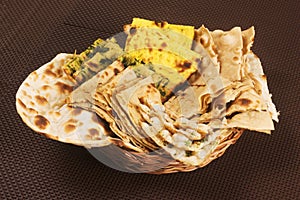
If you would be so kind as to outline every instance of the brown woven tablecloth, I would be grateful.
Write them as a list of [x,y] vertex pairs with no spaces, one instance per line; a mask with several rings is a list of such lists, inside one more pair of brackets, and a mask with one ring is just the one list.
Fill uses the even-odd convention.
[[[151,0],[145,1],[87,0],[83,1],[75,0],[66,1],[60,0],[0,0],[0,68],[1,72],[0,121],[0,199],[169,199],[300,199],[300,161],[299,100],[300,68],[299,64],[300,46],[299,2],[293,0],[287,1],[205,1]],[[83,50],[99,37],[104,38],[122,31],[122,25],[131,22],[132,17],[139,17],[156,20],[165,20],[172,23],[193,25],[197,28],[203,24],[211,30],[218,29],[228,30],[235,26],[240,26],[244,29],[254,25],[256,30],[256,36],[253,50],[261,58],[275,104],[281,112],[280,121],[272,135],[247,131],[222,157],[214,161],[206,167],[189,173],[180,173],[165,175],[131,174],[120,172],[107,167],[91,156],[85,148],[57,142],[46,138],[32,131],[22,122],[15,109],[15,94],[19,86],[29,73],[50,60],[57,54],[61,52],[73,53],[75,49],[79,52]]]

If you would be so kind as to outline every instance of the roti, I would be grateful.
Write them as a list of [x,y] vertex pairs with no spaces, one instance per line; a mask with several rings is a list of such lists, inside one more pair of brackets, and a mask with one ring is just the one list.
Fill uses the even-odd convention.
[[93,146],[104,146],[110,144],[109,140],[106,138],[112,133],[106,126],[106,122],[101,120],[96,114],[79,108],[73,108],[66,103],[66,100],[74,88],[75,84],[63,70],[62,68],[68,61],[72,59],[74,55],[70,54],[58,54],[55,58],[30,74],[21,85],[16,94],[16,105],[17,111],[23,120],[31,129],[48,137],[63,142],[90,147]]

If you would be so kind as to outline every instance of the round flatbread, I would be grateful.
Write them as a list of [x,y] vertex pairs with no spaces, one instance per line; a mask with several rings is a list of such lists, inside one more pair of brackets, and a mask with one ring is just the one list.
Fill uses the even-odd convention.
[[110,135],[110,131],[106,126],[106,122],[102,121],[95,113],[84,110],[85,109],[71,107],[67,104],[66,100],[73,90],[75,85],[74,81],[66,74],[64,72],[62,68],[66,62],[73,58],[73,54],[57,54],[55,58],[30,74],[21,85],[16,94],[16,108],[23,121],[33,130],[53,139],[64,142],[91,147],[92,146],[104,146],[110,144],[110,143],[106,136]]

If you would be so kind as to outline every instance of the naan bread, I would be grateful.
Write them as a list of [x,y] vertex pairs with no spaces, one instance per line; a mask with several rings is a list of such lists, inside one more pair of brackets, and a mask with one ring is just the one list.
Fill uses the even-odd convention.
[[54,59],[30,74],[21,85],[16,94],[16,108],[23,121],[33,130],[53,139],[64,142],[91,147],[98,146],[104,146],[110,144],[109,140],[107,139],[111,132],[106,126],[106,122],[102,121],[96,114],[79,108],[74,108],[67,105],[66,100],[73,90],[74,83],[67,74],[65,74],[62,68],[68,60],[72,59],[73,55],[69,54],[58,54]]

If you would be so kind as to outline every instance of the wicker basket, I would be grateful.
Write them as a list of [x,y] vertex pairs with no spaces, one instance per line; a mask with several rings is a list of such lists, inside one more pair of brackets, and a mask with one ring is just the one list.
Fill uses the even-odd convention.
[[96,158],[106,165],[117,170],[126,172],[135,173],[165,174],[169,173],[182,172],[188,172],[205,166],[215,159],[223,155],[226,149],[232,144],[234,144],[244,131],[243,129],[234,129],[228,134],[223,136],[220,143],[210,155],[201,164],[197,166],[187,165],[179,161],[175,160],[170,156],[164,150],[156,151],[154,154],[140,153],[125,150],[113,144],[106,147],[94,148],[89,150]]

